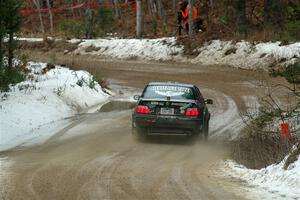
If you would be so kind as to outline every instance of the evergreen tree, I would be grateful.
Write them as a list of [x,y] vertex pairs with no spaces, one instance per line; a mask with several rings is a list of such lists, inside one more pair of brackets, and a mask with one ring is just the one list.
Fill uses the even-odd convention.
[[[6,52],[8,59],[8,66],[10,70],[12,66],[12,60],[14,56],[15,43],[14,39],[15,33],[19,31],[20,27],[21,19],[19,15],[19,11],[21,6],[21,1],[19,0],[1,0],[0,7],[0,42],[1,42],[0,47],[0,61],[3,68],[3,57],[5,53]],[[4,44],[3,46],[4,38],[8,38],[8,42],[7,49],[5,49]]]
[[[19,15],[20,10],[22,1],[20,0],[1,0],[0,3],[0,61],[0,89],[7,89],[10,83],[16,83],[23,80],[23,75],[19,73],[16,69],[13,69],[13,65],[14,51],[16,48],[16,42],[14,38],[15,34],[19,31],[21,22],[21,18]],[[7,57],[8,62],[4,62],[4,57]]]

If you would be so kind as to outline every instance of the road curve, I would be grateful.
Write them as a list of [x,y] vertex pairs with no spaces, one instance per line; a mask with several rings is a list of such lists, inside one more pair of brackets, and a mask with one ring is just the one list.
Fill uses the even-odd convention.
[[[0,153],[0,157],[8,157],[13,163],[7,168],[7,173],[1,176],[0,199],[120,199],[171,199],[245,199],[237,191],[240,183],[223,178],[217,176],[217,163],[228,158],[228,149],[223,143],[238,133],[239,127],[238,112],[246,108],[245,96],[252,96],[255,89],[250,83],[257,80],[258,73],[229,69],[230,74],[224,68],[192,66],[188,68],[185,66],[165,64],[164,73],[160,74],[156,64],[127,63],[121,67],[119,63],[98,61],[104,66],[102,70],[105,76],[123,81],[128,85],[141,88],[146,82],[156,80],[174,80],[194,83],[203,86],[204,96],[215,99],[215,105],[211,107],[212,115],[211,131],[212,135],[210,141],[206,144],[200,141],[193,141],[180,137],[165,137],[153,138],[146,142],[140,142],[133,139],[131,135],[130,124],[130,110],[88,114],[75,118],[72,124],[43,144],[23,149],[16,149]],[[186,69],[184,75],[180,74],[179,68]],[[145,75],[143,65],[148,71]],[[208,81],[216,77],[215,81]]]

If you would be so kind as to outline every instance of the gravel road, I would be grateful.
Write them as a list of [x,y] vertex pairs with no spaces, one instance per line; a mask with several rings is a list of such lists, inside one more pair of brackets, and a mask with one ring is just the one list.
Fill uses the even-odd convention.
[[[215,104],[210,107],[212,113],[211,136],[208,143],[188,140],[183,137],[165,137],[153,138],[146,142],[140,142],[133,139],[131,135],[130,120],[131,110],[114,110],[76,116],[71,124],[56,134],[45,143],[23,149],[18,148],[0,153],[0,157],[6,157],[13,162],[7,169],[7,173],[1,176],[0,199],[65,199],[164,199],[245,199],[239,188],[241,184],[238,180],[232,180],[219,177],[217,163],[229,157],[229,151],[226,145],[230,139],[238,134],[242,126],[239,117],[239,112],[245,110],[249,104],[247,96],[253,100],[260,93],[254,83],[267,75],[263,73],[252,72],[224,67],[210,66],[183,65],[166,63],[143,63],[131,61],[118,62],[98,60],[102,75],[116,83],[141,89],[148,81],[161,81],[172,80],[197,84],[201,88],[205,97],[214,99]],[[119,94],[127,94],[126,89]]]

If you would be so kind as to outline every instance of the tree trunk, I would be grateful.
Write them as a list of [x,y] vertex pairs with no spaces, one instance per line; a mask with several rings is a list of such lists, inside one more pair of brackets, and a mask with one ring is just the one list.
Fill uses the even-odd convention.
[[[78,9],[79,15],[81,18],[82,16],[82,8],[80,8]],[[82,1],[81,0],[77,0],[77,3],[82,3]]]
[[[45,32],[43,18],[40,12],[38,12],[38,14],[40,22],[40,28],[42,33],[44,34]],[[33,0],[33,2],[37,8],[38,9],[40,9],[41,8],[39,0]]]
[[264,0],[264,25],[267,26],[271,24],[272,22],[271,17],[272,1],[273,0]]
[[[119,7],[115,7],[114,9],[115,13],[115,18],[120,19],[121,18],[121,14],[120,9]],[[113,4],[117,4],[120,2],[117,0],[113,0]]]
[[91,39],[92,33],[92,9],[90,5],[91,4],[91,0],[88,1],[89,5],[87,9],[86,23],[85,24],[86,29],[86,33],[85,35],[87,39]]
[[50,5],[50,1],[49,0],[45,1],[47,2],[47,6],[49,11],[48,10],[49,14],[49,19],[50,25],[50,29],[51,35],[54,31],[53,24],[53,16],[51,8],[52,10],[52,6]]
[[137,5],[136,21],[136,33],[137,37],[141,37],[143,34],[143,15],[142,0],[138,0],[136,1]]
[[194,8],[193,4],[193,0],[189,0],[189,6],[188,4],[189,8],[189,35],[192,36],[194,35],[194,25],[193,14],[194,16],[193,8]]
[[153,33],[156,34],[157,32],[157,20],[156,5],[154,0],[149,0],[147,1],[148,3],[148,9],[151,16],[151,18]]
[[247,28],[246,11],[246,0],[236,0],[235,4],[236,10],[237,16],[236,14],[238,25],[238,29],[240,34],[242,34],[242,36],[244,39],[247,35]]
[[214,0],[210,0],[210,7],[213,11],[213,5],[214,7],[213,1]]
[[167,26],[167,20],[165,10],[162,3],[162,0],[157,0],[159,11],[160,17],[162,18],[163,24],[163,29],[165,30]]
[[172,7],[174,15],[175,17],[177,14],[178,8],[177,7],[177,3],[178,1],[177,0],[173,0],[172,3]]
[[[75,18],[76,17],[74,9],[72,8],[71,10],[73,18]],[[70,7],[73,6],[74,3],[73,0],[70,0],[69,5]]]
[[150,13],[153,17],[157,19],[158,16],[161,17],[161,12],[157,12],[159,11],[159,2],[156,0],[148,0],[148,5],[150,9]]
[[147,1],[148,11],[151,16],[152,15],[151,8],[151,0],[149,0]]

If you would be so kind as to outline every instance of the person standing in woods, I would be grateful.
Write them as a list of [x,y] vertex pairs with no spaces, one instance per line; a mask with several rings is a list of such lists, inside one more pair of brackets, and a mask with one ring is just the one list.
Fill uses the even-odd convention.
[[[182,0],[184,1],[179,2],[178,22],[178,32],[180,36],[181,34],[181,29],[184,28],[185,28],[188,33],[189,31],[189,4],[187,0]],[[196,31],[199,32],[205,31],[204,22],[204,20],[200,17],[198,15],[197,7],[193,6],[193,19],[195,24],[194,26]],[[183,24],[182,26],[182,22],[183,20]]]
[[178,10],[177,17],[178,25],[176,30],[175,33],[178,31],[178,34],[180,35],[182,34],[183,24],[182,26],[183,22],[182,24],[183,20],[183,16],[182,13],[184,10],[183,6],[183,2],[181,0],[178,4],[179,12]]
[[[190,7],[188,2],[189,1],[185,0],[182,3],[181,11],[183,18],[184,22],[183,25],[188,33],[189,29],[189,11]],[[193,20],[196,20],[198,16],[198,12],[196,8],[197,7],[193,7]]]

